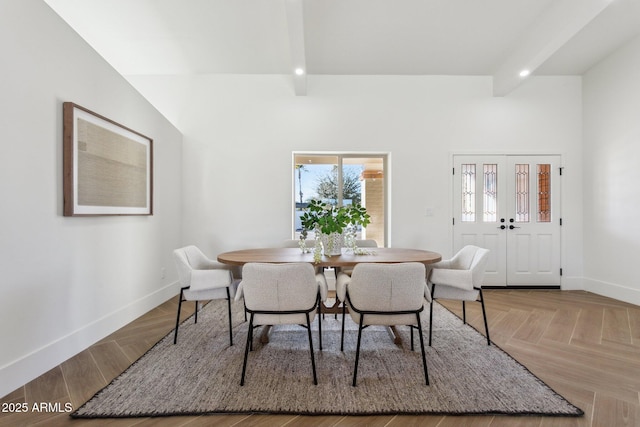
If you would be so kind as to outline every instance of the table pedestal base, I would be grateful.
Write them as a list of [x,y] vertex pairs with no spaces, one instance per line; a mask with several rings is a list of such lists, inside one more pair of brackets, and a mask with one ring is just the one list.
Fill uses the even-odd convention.
[[269,335],[271,331],[272,325],[264,325],[262,329],[260,336],[260,343],[265,344],[269,343]]

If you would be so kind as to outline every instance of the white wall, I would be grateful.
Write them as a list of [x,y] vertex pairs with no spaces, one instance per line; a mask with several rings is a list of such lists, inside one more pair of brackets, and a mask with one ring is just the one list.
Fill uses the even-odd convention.
[[[285,76],[129,76],[130,81],[182,131],[183,137],[40,0],[3,0],[0,4],[0,48],[2,63],[0,85],[0,193],[3,197],[0,214],[0,316],[4,327],[0,333],[0,395],[6,394],[177,292],[170,250],[184,243],[196,243],[209,254],[245,247],[269,246],[291,236],[291,151],[359,151],[390,152],[391,202],[391,245],[427,248],[451,255],[451,154],[456,153],[560,153],[563,157],[563,288],[581,288],[583,275],[582,164],[582,108],[580,77],[533,78],[507,97],[493,98],[490,77],[398,76],[308,76],[308,97],[294,97],[291,80]],[[155,145],[155,216],[149,217],[66,218],[62,216],[62,101],[72,101],[152,137]],[[610,136],[621,138],[638,129],[632,125],[608,126],[633,111],[637,83],[626,76],[625,108],[608,115],[593,105],[608,97],[608,84],[615,86],[614,71],[591,72],[585,123],[605,114],[597,129],[585,124],[589,147],[609,146]],[[597,243],[602,239],[613,248],[620,233],[607,236],[590,234],[599,222],[590,216],[585,228],[589,277],[597,289],[607,282],[630,284],[631,273],[592,265],[601,259]],[[637,179],[624,150],[610,166],[623,166],[626,174]],[[591,188],[605,185],[599,178],[586,188],[585,207],[599,201]],[[584,177],[590,177],[597,154],[588,153]],[[425,215],[427,206],[435,209],[432,218]],[[160,268],[167,268],[167,278],[160,279]],[[638,249],[626,241],[623,249]],[[623,229],[624,223],[606,225]]]
[[637,218],[640,211],[640,99],[640,37],[637,37],[585,75],[583,84],[584,102],[584,193],[585,285],[588,290],[640,305],[640,280],[635,268],[640,254],[640,223]]
[[[304,150],[390,152],[391,159],[391,246],[428,248],[451,256],[451,154],[455,152],[522,153],[561,153],[565,166],[563,189],[563,287],[580,289],[582,275],[581,160],[581,82],[579,77],[553,78],[533,78],[506,98],[492,98],[491,79],[487,77],[387,76],[308,76],[308,96],[294,97],[291,82],[284,76],[222,76],[202,75],[197,77],[145,76],[128,77],[155,106],[167,113],[184,134],[184,242],[198,244],[209,254],[246,247],[269,246],[291,237],[292,151]],[[427,206],[434,208],[434,217],[425,216]]]
[[[0,5],[0,204],[0,397],[5,395],[174,295],[178,290],[170,251],[181,243],[181,134],[78,36],[42,0],[1,0]],[[155,168],[154,215],[149,217],[115,217],[71,218],[62,216],[62,105],[63,101],[72,101],[153,138]],[[165,267],[168,275],[161,280],[160,269]]]

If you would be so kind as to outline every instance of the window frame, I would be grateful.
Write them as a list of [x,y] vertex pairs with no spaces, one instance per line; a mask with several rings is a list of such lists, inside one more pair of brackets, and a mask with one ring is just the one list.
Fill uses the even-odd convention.
[[297,163],[296,159],[301,156],[306,157],[337,157],[338,183],[338,196],[337,203],[342,206],[343,198],[343,182],[342,182],[344,159],[358,159],[362,158],[381,159],[383,176],[383,213],[384,217],[383,226],[383,232],[384,246],[389,246],[390,238],[390,209],[389,205],[391,184],[390,161],[391,154],[387,152],[319,151],[293,151],[291,159],[292,180],[291,183],[291,235],[293,239],[297,239],[296,225],[296,206],[298,194],[296,194],[296,189],[297,171],[295,167]]

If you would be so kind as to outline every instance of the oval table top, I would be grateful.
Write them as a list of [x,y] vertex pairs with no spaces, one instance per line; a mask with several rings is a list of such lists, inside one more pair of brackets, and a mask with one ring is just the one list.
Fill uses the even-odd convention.
[[341,255],[331,256],[322,256],[320,263],[314,263],[313,253],[304,253],[298,248],[258,248],[233,251],[220,254],[216,259],[221,263],[240,266],[250,262],[273,263],[305,262],[324,267],[352,267],[359,263],[387,263],[420,262],[426,264],[434,263],[441,260],[441,255],[435,252],[416,249],[392,248],[366,248],[372,254],[356,255],[350,250],[343,248]]

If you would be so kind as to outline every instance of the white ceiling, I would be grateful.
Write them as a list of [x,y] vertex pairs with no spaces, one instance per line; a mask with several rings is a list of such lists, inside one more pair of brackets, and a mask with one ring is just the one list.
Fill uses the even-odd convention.
[[494,77],[494,93],[502,96],[520,84],[519,70],[528,68],[536,75],[580,75],[640,32],[640,0],[44,0],[122,75],[195,74],[203,73],[264,74],[291,74],[296,82],[296,94],[305,94],[305,76],[298,77],[293,74],[294,67],[303,67],[308,75],[490,75]]

